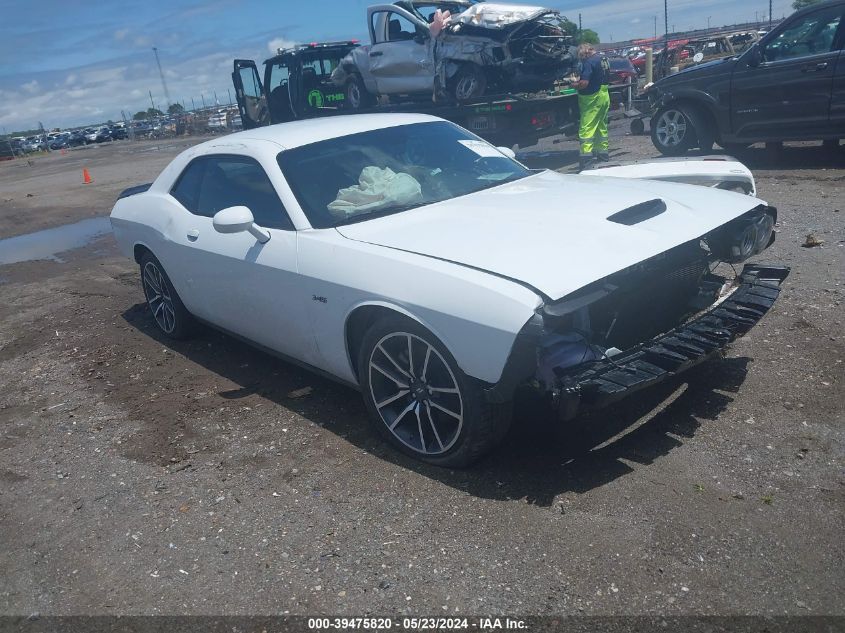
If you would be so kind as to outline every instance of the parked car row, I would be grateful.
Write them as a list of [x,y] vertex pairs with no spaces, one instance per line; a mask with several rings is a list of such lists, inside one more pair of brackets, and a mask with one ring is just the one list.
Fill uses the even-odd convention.
[[58,131],[22,138],[13,138],[8,142],[15,153],[31,153],[50,150],[54,151],[72,148],[95,143],[100,143],[128,138],[127,130],[124,124],[117,124],[113,125],[104,125],[99,127],[74,130]]

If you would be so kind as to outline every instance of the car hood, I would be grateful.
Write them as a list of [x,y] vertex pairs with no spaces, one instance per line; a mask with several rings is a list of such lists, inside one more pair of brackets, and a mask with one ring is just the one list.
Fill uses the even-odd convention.
[[[696,186],[650,181],[623,181],[613,178],[566,175],[547,171],[504,185],[389,216],[338,227],[338,233],[349,239],[414,253],[474,268],[528,285],[546,299],[559,299],[593,282],[701,236],[761,204],[760,200],[744,195]],[[664,200],[666,211],[630,226],[607,219],[621,211],[657,199]]]
[[672,75],[669,75],[656,82],[655,86],[661,87],[688,80],[694,77],[705,76],[724,72],[723,68],[730,68],[737,62],[738,56],[729,56],[722,58],[713,60],[690,66]]

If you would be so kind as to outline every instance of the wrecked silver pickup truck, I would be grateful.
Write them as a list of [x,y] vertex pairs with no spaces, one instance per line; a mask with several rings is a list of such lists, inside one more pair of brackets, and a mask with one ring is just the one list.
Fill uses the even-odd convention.
[[[492,92],[524,92],[551,89],[555,81],[570,74],[576,64],[563,18],[558,11],[541,7],[514,4],[472,3],[461,1],[401,0],[392,5],[377,5],[368,8],[368,23],[371,43],[351,50],[331,76],[334,84],[345,89],[347,106],[355,110],[372,106],[380,94],[396,97],[447,99],[462,103]],[[456,16],[449,13],[455,8],[462,9]],[[427,18],[422,13],[429,10],[435,10]]]

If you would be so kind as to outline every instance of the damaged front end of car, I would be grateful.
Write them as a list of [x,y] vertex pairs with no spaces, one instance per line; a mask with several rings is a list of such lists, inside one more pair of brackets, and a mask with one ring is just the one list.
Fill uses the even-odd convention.
[[[484,68],[490,86],[499,91],[533,91],[553,88],[554,82],[571,74],[577,63],[570,47],[571,36],[567,35],[563,25],[564,18],[556,10],[538,9],[528,17],[520,13],[518,20],[481,20],[482,12],[466,12],[437,38],[434,48],[435,71],[440,85],[445,86],[458,72],[462,63],[472,63]],[[474,9],[484,9],[483,5],[475,5]]]
[[571,37],[565,32],[564,19],[558,11],[542,8],[520,7],[520,11],[507,12],[508,5],[486,5],[480,4],[459,15],[448,28],[435,40],[434,53],[435,69],[440,85],[445,86],[458,71],[461,63],[473,63],[485,69],[490,85],[505,91],[531,91],[551,88],[556,80],[566,77],[574,71],[576,61],[570,47]]
[[491,402],[507,401],[519,387],[528,387],[550,399],[562,421],[572,419],[580,411],[604,407],[640,390],[670,378],[710,358],[757,323],[773,305],[790,270],[782,266],[746,264],[738,274],[733,265],[745,261],[773,244],[777,211],[772,207],[761,205],[708,234],[611,275],[558,300],[545,302],[519,333],[501,379],[485,393]]

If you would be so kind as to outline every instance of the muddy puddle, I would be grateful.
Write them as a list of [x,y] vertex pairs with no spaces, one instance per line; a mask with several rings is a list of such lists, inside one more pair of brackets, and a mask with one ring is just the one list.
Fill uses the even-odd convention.
[[39,260],[49,260],[61,262],[60,254],[86,245],[98,238],[111,232],[110,218],[106,217],[96,217],[74,223],[0,240],[0,265]]

